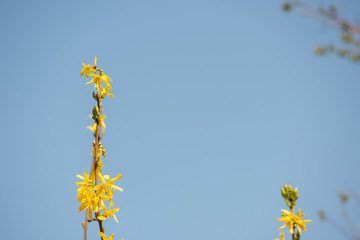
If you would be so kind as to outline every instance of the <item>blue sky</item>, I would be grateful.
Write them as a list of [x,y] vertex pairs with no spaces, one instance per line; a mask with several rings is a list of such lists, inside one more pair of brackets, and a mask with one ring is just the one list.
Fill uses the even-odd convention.
[[[79,76],[83,63],[92,63],[94,56],[98,56],[98,64],[113,80],[113,99],[104,100],[107,129],[103,141],[107,151],[103,172],[114,176],[121,172],[124,176],[118,183],[125,191],[115,195],[115,204],[121,208],[118,213],[119,225],[111,219],[104,222],[106,234],[115,233],[115,239],[135,240],[276,239],[281,223],[276,221],[285,205],[280,193],[280,187],[287,183],[299,187],[300,197],[298,205],[312,221],[302,239],[342,239],[341,235],[318,218],[317,211],[324,208],[331,216],[339,217],[341,209],[337,194],[339,189],[359,194],[360,94],[359,65],[333,56],[316,58],[311,52],[317,44],[337,43],[338,33],[308,19],[281,12],[281,1],[188,0],[180,1],[129,1],[107,0],[100,1],[2,1],[0,6],[2,96],[3,102],[0,123],[3,128],[0,143],[2,151],[1,196],[2,216],[0,220],[0,239],[82,239],[81,223],[85,214],[77,212],[75,175],[90,168],[92,135],[85,127],[92,123],[88,117],[94,104],[91,94],[94,87],[85,84],[86,79]],[[339,1],[334,1],[349,19],[358,19],[359,1]],[[92,222],[89,229],[89,240],[98,239],[98,226]],[[328,1],[317,2],[326,5]],[[358,210],[358,204],[351,209]]]

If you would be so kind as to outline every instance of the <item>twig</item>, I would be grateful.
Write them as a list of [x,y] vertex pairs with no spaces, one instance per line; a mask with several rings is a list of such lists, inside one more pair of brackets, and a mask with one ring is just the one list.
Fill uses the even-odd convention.
[[319,22],[329,27],[346,31],[349,31],[353,33],[358,34],[360,35],[360,26],[358,26],[344,19],[337,16],[332,15],[330,11],[327,9],[320,7],[317,9],[309,5],[302,1],[295,1],[295,4],[299,6],[299,7],[303,9],[303,11],[294,12],[302,16],[304,16]]

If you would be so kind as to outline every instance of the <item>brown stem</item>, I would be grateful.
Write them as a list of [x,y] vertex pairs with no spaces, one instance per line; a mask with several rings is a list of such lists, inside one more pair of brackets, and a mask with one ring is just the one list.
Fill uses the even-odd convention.
[[[294,222],[293,227],[292,240],[295,240],[295,231],[296,225]],[[294,211],[295,203],[294,201],[292,204],[291,202],[290,208],[292,214]]]
[[[95,155],[93,160],[93,164],[95,173],[95,185],[98,185],[98,175],[97,173],[98,161],[99,143],[100,127],[101,126],[98,122],[96,126],[95,146]],[[99,111],[100,115],[102,111],[101,106],[101,99],[99,93],[97,95],[97,104]],[[104,230],[102,226],[102,221],[97,219],[97,220],[99,224],[100,232],[103,232],[104,234]],[[100,214],[100,208],[99,210],[96,214],[96,219]],[[103,240],[102,236],[101,239],[102,240]]]
[[[94,166],[95,182],[95,186],[98,185],[98,177],[97,173],[98,161],[99,143],[100,128],[100,124],[98,122],[96,125],[95,145],[95,151],[94,156],[91,167],[90,172],[91,174],[92,166]],[[83,225],[84,231],[84,240],[87,240],[87,231],[88,225],[87,221],[89,216],[89,210],[87,209],[85,213],[85,221]],[[102,221],[97,219],[97,215],[98,217],[100,214],[100,208],[99,211],[95,213],[96,220],[97,220],[99,224],[100,232],[103,232],[104,234],[104,230],[102,225]],[[97,99],[96,100],[100,115],[102,111],[101,106],[101,100],[99,92],[97,95]],[[95,64],[94,69],[96,69],[96,65]],[[103,240],[102,236],[101,239],[102,240]]]
[[[98,220],[100,231],[101,232],[105,233],[104,232],[103,230],[104,230],[102,225],[102,221],[100,220]],[[101,239],[102,239],[102,238],[101,237]]]
[[296,224],[293,224],[293,229],[292,240],[295,240],[295,234]]
[[88,221],[87,223],[88,215],[88,209],[86,209],[85,216],[85,220],[83,225],[84,233],[84,240],[87,240],[87,235]]

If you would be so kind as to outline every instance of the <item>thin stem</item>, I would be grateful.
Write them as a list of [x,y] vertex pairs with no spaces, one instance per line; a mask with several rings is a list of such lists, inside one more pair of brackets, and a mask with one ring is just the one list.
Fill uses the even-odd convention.
[[334,220],[330,218],[327,219],[329,220],[327,220],[329,224],[339,232],[346,238],[350,240],[354,238],[349,233],[349,232],[337,222]]
[[87,235],[88,221],[87,223],[88,215],[88,209],[86,209],[85,214],[85,220],[83,225],[84,233],[84,240],[87,240]]
[[[95,151],[90,171],[90,175],[91,173],[92,167],[94,167],[95,186],[98,185],[98,176],[97,172],[98,162],[99,142],[100,130],[101,126],[98,121],[96,124],[95,145],[95,147],[94,145]],[[84,233],[84,240],[87,240],[87,233],[88,223],[87,221],[89,216],[89,212],[88,208],[85,212],[85,221],[83,225]],[[104,233],[104,230],[102,225],[102,221],[97,218],[100,214],[100,205],[99,207],[99,211],[95,213],[95,219],[99,224],[100,232]],[[99,112],[100,116],[102,111],[101,106],[101,98],[99,92],[97,91],[96,99]],[[96,60],[95,60],[94,64],[94,69],[96,69]],[[102,236],[100,240],[103,240]]]
[[[103,229],[104,231],[102,224],[102,220],[98,220],[100,231],[101,232],[105,233],[104,232]],[[101,238],[102,240],[102,237]]]
[[330,16],[331,15],[328,9],[327,9],[320,7],[317,9],[309,5],[302,1],[298,1],[300,8],[302,7],[303,12],[299,11],[298,10],[297,14],[310,18],[332,28],[339,29],[348,30],[356,34],[360,34],[360,26],[358,26],[344,19],[337,16],[332,18],[328,16]]
[[346,208],[345,203],[343,203],[343,207],[342,216],[344,220],[348,226],[350,230],[351,230],[354,237],[356,240],[357,233],[356,229],[352,221],[349,217],[347,213],[347,209]]
[[[95,173],[95,185],[98,185],[98,176],[97,172],[98,162],[99,142],[100,130],[100,125],[98,122],[96,126],[95,146],[95,155],[93,160],[93,164]],[[102,225],[102,221],[97,219],[97,215],[98,217],[100,214],[100,208],[99,210],[96,214],[96,218],[99,224],[100,232],[103,232],[104,234],[104,230]],[[100,116],[102,111],[101,106],[101,99],[98,92],[97,97],[97,105],[99,110]],[[101,239],[102,240],[103,240],[102,236]]]
[[293,224],[293,229],[292,240],[295,240],[295,234],[296,224]]
[[[296,225],[294,222],[293,227],[292,240],[295,240],[295,231]],[[294,209],[295,205],[291,204],[290,209],[292,214],[294,211]]]

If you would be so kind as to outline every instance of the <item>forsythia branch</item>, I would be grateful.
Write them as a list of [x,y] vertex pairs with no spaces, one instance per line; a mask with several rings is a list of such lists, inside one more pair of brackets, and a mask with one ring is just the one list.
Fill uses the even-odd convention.
[[[97,92],[93,92],[93,97],[96,101],[96,104],[93,109],[91,117],[94,121],[94,125],[87,127],[87,128],[94,132],[93,150],[92,152],[93,158],[89,176],[84,170],[82,175],[75,176],[83,181],[75,183],[80,187],[77,189],[78,201],[80,202],[79,211],[85,211],[85,221],[82,225],[84,229],[84,240],[86,240],[87,224],[87,222],[98,221],[100,231],[99,234],[102,240],[113,239],[114,234],[108,238],[104,234],[103,221],[113,216],[116,222],[118,221],[115,215],[119,208],[111,208],[114,206],[113,199],[114,190],[123,191],[123,189],[113,184],[123,176],[120,174],[112,180],[109,175],[102,175],[102,171],[103,163],[101,157],[105,158],[105,149],[103,145],[100,141],[106,126],[104,122],[106,115],[102,115],[102,101],[106,96],[113,97],[113,95],[109,92],[111,89],[110,81],[112,81],[108,76],[104,74],[103,70],[97,67],[97,57],[95,57],[94,65],[88,65],[83,63],[84,68],[79,75],[85,75],[86,78],[93,77],[87,84],[94,83]],[[105,206],[105,201],[109,201],[109,207]],[[102,86],[103,82],[106,86]],[[95,219],[93,216],[94,212]]]
[[[281,209],[282,213],[282,217],[277,219],[276,220],[284,222],[285,224],[278,229],[280,230],[288,226],[289,227],[289,231],[292,236],[292,240],[300,240],[301,234],[301,230],[307,231],[305,230],[307,230],[305,226],[307,222],[311,222],[311,220],[304,220],[300,219],[304,216],[304,213],[299,208],[297,215],[294,212],[297,198],[298,199],[299,195],[296,187],[295,189],[290,186],[286,185],[285,186],[281,188],[281,193],[288,207],[290,208],[291,212],[287,211],[288,210]],[[282,232],[281,231],[280,236],[282,240],[285,240],[284,233]]]

